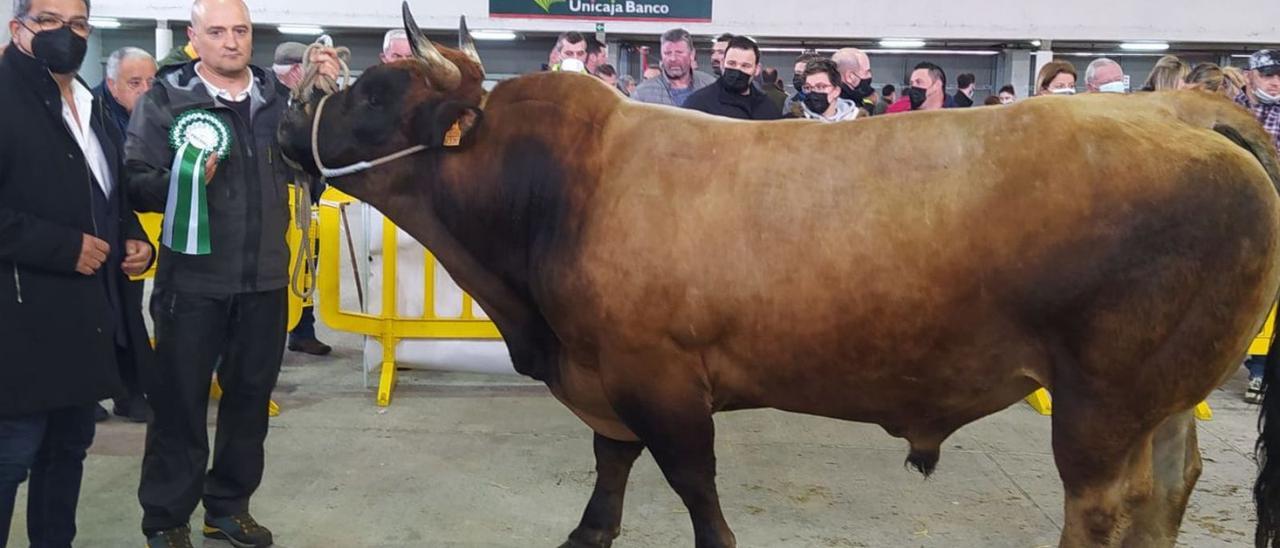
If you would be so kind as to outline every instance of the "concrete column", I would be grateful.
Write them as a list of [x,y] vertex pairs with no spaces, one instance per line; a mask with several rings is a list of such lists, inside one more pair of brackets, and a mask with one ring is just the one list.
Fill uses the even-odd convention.
[[1037,92],[1036,86],[1038,83],[1033,80],[1039,73],[1042,68],[1053,60],[1054,56],[1052,49],[1051,41],[1047,40],[1043,40],[1040,50],[1034,52],[1034,69],[1031,74],[1032,83],[1029,90],[1029,94],[1033,94]]
[[102,31],[98,30],[90,34],[87,44],[87,51],[78,75],[87,83],[91,86],[95,86],[103,80],[104,76],[104,65],[106,58],[102,50]]
[[1024,98],[1028,96],[1029,83],[1033,77],[1031,52],[1027,50],[1013,50],[1006,50],[1002,53],[1001,62],[1007,77],[1000,84],[1011,84],[1019,98]]
[[162,59],[169,54],[173,47],[173,31],[170,29],[166,20],[157,20],[155,32],[155,58],[158,60]]

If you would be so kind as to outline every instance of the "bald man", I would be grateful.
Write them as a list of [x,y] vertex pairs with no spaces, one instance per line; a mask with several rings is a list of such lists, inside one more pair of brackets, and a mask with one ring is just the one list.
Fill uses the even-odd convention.
[[[198,503],[203,503],[205,537],[231,541],[237,547],[264,547],[273,544],[272,534],[249,514],[249,502],[263,475],[268,403],[280,369],[285,343],[289,252],[285,237],[289,217],[286,185],[292,175],[281,158],[275,135],[279,117],[287,105],[287,92],[271,71],[250,65],[254,33],[247,6],[240,0],[198,0],[193,4],[188,37],[199,59],[161,70],[151,91],[140,100],[129,125],[125,170],[137,208],[147,211],[166,212],[168,242],[161,248],[151,307],[155,327],[157,370],[142,378],[155,417],[148,428],[139,493],[143,513],[142,528],[149,547],[191,547],[189,521]],[[171,170],[190,160],[176,159],[169,135],[176,117],[195,112],[210,113],[231,132],[230,148],[224,157],[210,154],[199,182],[206,194],[207,224],[194,230],[176,224],[174,212],[185,212],[180,176],[170,181]],[[206,428],[209,387],[215,366],[224,394],[219,405],[212,467]],[[338,73],[330,57],[321,58],[326,74]]]
[[860,49],[854,48],[844,48],[835,52],[830,59],[836,64],[841,77],[841,98],[850,100],[869,115],[875,110],[875,102],[871,99],[875,92],[872,86],[872,74],[870,61],[868,55]]

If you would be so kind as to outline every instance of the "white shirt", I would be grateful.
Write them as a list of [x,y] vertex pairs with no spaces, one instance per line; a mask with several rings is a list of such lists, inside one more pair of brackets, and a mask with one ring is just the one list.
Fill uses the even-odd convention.
[[77,80],[72,80],[72,92],[78,121],[64,97],[62,111],[64,122],[83,152],[87,165],[101,187],[106,197],[110,198],[114,182],[110,168],[100,143],[91,126],[93,111],[93,96],[90,90]]
[[234,102],[241,102],[250,97],[256,83],[251,72],[247,67],[245,71],[249,77],[249,85],[242,91],[234,96],[227,90],[215,86],[202,76],[201,72],[202,64],[198,62],[195,67],[196,75],[200,78],[211,98]]

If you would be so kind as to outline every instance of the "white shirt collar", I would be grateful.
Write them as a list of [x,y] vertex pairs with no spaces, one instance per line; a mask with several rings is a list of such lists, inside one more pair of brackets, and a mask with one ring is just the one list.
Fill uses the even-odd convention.
[[198,61],[195,67],[195,72],[205,87],[211,98],[234,102],[239,102],[243,101],[251,96],[256,84],[255,80],[250,69],[246,68],[245,71],[249,77],[249,85],[241,92],[233,96],[230,92],[214,85],[204,78],[200,71],[202,63]]
[[86,164],[103,190],[105,196],[110,196],[114,183],[111,170],[96,134],[92,128],[93,104],[94,98],[92,92],[77,79],[73,79],[71,86],[73,99],[77,116],[73,116],[71,111],[64,99],[62,111],[64,122],[83,153]]

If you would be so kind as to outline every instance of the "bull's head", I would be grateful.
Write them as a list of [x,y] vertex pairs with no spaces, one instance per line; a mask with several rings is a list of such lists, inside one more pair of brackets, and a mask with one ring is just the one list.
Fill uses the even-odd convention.
[[[295,104],[282,120],[278,138],[286,156],[310,175],[319,175],[328,167],[331,181],[341,188],[361,194],[377,193],[372,185],[387,184],[403,179],[412,163],[400,153],[441,154],[438,149],[465,145],[480,121],[479,109],[483,96],[484,70],[464,18],[459,30],[459,49],[440,47],[423,37],[405,1],[403,8],[404,24],[415,58],[369,68],[353,86],[325,98],[317,97],[307,104]],[[349,169],[339,176],[332,169],[353,166],[364,166],[364,170]],[[377,165],[368,168],[370,160]],[[389,157],[394,160],[376,162]]]

